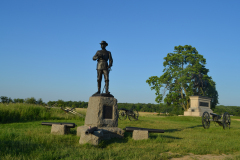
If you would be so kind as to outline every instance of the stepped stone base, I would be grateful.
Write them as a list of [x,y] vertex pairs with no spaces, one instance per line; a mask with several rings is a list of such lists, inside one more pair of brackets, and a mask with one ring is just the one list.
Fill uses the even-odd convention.
[[92,134],[86,135],[84,131],[84,133],[81,133],[81,138],[80,136],[79,144],[83,144],[88,143],[93,145],[97,145],[101,142],[103,134],[103,131],[101,130],[97,130],[99,131],[94,131],[94,133]]
[[213,111],[211,109],[207,108],[200,107],[196,108],[191,108],[191,107],[186,111],[184,111],[184,116],[202,116],[202,114],[206,111],[209,113],[213,113]]
[[103,131],[103,137],[101,137],[105,140],[108,140],[112,138],[122,138],[124,137],[124,133],[125,131],[120,128],[116,127],[99,127],[98,129]]
[[93,132],[95,133],[86,135],[85,133],[89,127],[87,126],[81,126],[77,128],[77,136],[81,136],[80,137],[79,143],[82,144],[88,143],[94,145],[98,145],[101,141],[102,140],[108,140],[112,138],[123,138],[124,136],[124,130],[121,129],[116,127],[99,127],[97,131],[95,131]]

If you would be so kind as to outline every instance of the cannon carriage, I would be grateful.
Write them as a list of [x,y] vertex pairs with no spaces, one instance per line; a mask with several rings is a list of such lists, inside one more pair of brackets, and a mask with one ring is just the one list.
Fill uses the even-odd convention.
[[[209,114],[207,111],[205,111],[202,116],[202,124],[205,129],[208,129],[210,127],[210,123],[211,121],[218,124],[223,127],[223,129],[229,128],[230,129],[231,120],[230,116],[226,111],[223,115],[223,116],[212,113]],[[210,119],[210,114],[212,117],[212,119]]]
[[126,108],[122,108],[118,110],[118,117],[120,120],[124,120],[128,117],[129,120],[132,121],[134,120],[138,120],[139,114],[137,110],[133,108],[129,110],[125,109]]

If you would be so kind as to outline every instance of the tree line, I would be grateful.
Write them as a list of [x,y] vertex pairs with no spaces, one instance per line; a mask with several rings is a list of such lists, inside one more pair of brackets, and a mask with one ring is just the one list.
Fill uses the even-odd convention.
[[[140,112],[149,112],[164,113],[168,113],[171,115],[183,115],[184,111],[184,110],[180,105],[176,105],[176,106],[172,104],[171,105],[162,103],[158,104],[144,103],[118,103],[118,109],[124,108],[129,110],[133,108]],[[24,99],[18,99],[20,98],[14,99],[12,101],[12,99],[5,96],[1,96],[1,103],[24,103],[42,105],[46,105],[52,107],[61,107],[80,108],[87,108],[88,106],[88,102],[80,101],[65,101],[61,100],[55,101],[50,101],[47,103],[43,102],[41,98],[37,100],[33,97]],[[231,115],[240,116],[240,107],[238,106],[227,106],[219,105],[221,106],[216,106],[214,110],[213,108],[214,113],[221,114],[225,112],[227,112]]]
[[43,102],[41,98],[40,97],[37,101],[34,97],[23,99],[18,98],[16,99],[12,99],[11,97],[1,96],[0,99],[1,99],[1,103],[21,103],[34,104],[38,104],[43,105],[47,104]]

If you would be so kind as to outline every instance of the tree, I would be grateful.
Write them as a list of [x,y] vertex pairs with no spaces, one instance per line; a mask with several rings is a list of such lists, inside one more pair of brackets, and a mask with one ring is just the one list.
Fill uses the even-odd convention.
[[13,99],[12,101],[11,97],[9,97],[8,102],[9,103],[13,103]]
[[18,99],[14,99],[14,103],[24,103],[24,99],[22,99],[16,98]]
[[57,103],[59,107],[65,107],[65,102],[62,100],[58,100]]
[[163,75],[159,77],[155,76],[151,76],[146,82],[151,86],[151,90],[156,90],[156,96],[155,100],[157,103],[161,103],[164,97],[164,102],[168,104],[168,105],[172,104],[175,106],[181,106],[186,111],[190,106],[190,101],[189,96],[195,95],[198,91],[198,94],[203,95],[204,90],[197,90],[193,83],[193,79],[191,79],[191,75],[196,74],[202,73],[203,77],[202,79],[207,81],[209,85],[208,86],[205,92],[205,96],[212,97],[211,105],[213,109],[218,102],[218,93],[216,89],[215,83],[210,76],[206,74],[210,71],[205,68],[206,60],[203,56],[199,54],[195,47],[190,46],[192,45],[179,46],[174,46],[174,53],[168,53],[164,60],[163,66],[165,67],[163,70]]
[[36,100],[34,97],[30,97],[32,98],[27,98],[25,99],[25,103],[32,104],[36,104],[37,101]]
[[1,102],[4,103],[8,103],[8,97],[4,96],[1,96],[0,99],[1,97]]
[[45,103],[42,101],[42,98],[39,98],[38,101],[36,101],[37,104],[42,105]]
[[52,106],[57,102],[53,101],[49,101],[47,104],[49,105],[47,106]]

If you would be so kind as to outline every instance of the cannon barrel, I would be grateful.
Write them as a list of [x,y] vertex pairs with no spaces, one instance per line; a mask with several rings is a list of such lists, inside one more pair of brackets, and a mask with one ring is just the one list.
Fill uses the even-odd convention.
[[147,131],[151,133],[164,133],[164,130],[156,129],[141,128],[136,127],[127,127],[122,130],[125,130],[127,132],[133,132],[135,130],[143,130]]
[[93,127],[85,131],[85,134],[89,135],[87,134],[93,134],[93,132],[98,130],[98,128],[97,127]]
[[75,128],[77,125],[74,123],[62,123],[48,122],[42,122],[41,125],[45,125],[52,126],[53,124],[62,125],[66,125],[67,128]]
[[210,115],[214,116],[212,117],[218,117],[216,118],[221,119],[221,115],[218,115],[214,113],[210,113]]

